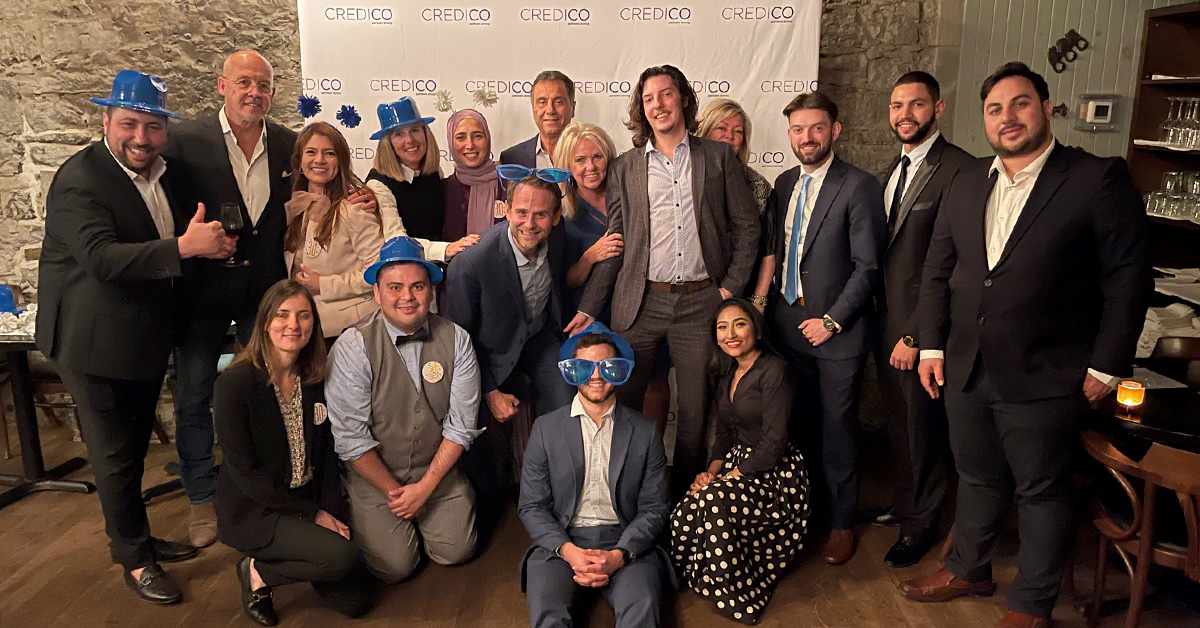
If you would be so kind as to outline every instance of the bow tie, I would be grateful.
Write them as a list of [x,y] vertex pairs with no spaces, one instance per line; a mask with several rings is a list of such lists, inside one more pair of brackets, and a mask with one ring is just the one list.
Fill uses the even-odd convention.
[[398,348],[410,342],[419,342],[427,340],[429,337],[429,332],[424,326],[412,334],[408,335],[398,335],[395,340],[395,343]]

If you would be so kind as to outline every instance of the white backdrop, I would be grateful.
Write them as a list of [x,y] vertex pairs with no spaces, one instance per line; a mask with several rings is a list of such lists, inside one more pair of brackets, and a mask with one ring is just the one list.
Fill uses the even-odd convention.
[[[781,109],[794,95],[816,89],[821,0],[644,0],[640,7],[627,0],[585,0],[555,1],[474,0],[467,4],[393,0],[297,0],[304,95],[318,98],[322,109],[312,120],[330,121],[344,133],[354,153],[357,173],[366,176],[377,144],[368,137],[379,128],[375,106],[408,95],[415,99],[423,115],[437,118],[432,127],[442,152],[444,172],[452,171],[443,124],[451,113],[438,111],[436,104],[449,98],[454,109],[476,108],[487,118],[493,137],[493,159],[503,149],[536,134],[529,97],[532,79],[543,69],[561,70],[576,83],[576,121],[596,122],[607,130],[621,152],[631,147],[630,133],[623,127],[632,88],[644,67],[669,63],[681,69],[695,88],[702,107],[712,97],[728,96],[740,102],[754,122],[751,163],[770,180],[794,163],[787,141]],[[353,107],[362,121],[353,129],[338,121],[338,112],[345,106]],[[494,103],[476,103],[477,90],[494,92]]]

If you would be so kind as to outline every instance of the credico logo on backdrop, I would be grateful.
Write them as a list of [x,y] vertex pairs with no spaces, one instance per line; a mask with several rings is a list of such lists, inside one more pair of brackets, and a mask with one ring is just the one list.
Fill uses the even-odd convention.
[[629,81],[613,81],[585,80],[575,82],[576,91],[579,93],[598,96],[619,97],[621,98],[628,97],[633,88],[633,84]]
[[303,78],[303,92],[308,93],[331,94],[340,94],[343,87],[343,81],[339,78]]
[[464,82],[464,88],[469,94],[481,89],[490,90],[501,96],[507,95],[511,97],[526,98],[530,96],[533,86],[532,81],[525,80],[472,79]]
[[776,6],[734,6],[722,8],[721,17],[726,21],[768,21],[772,23],[789,23],[794,21],[795,11],[793,6],[787,5],[780,5]]
[[324,17],[329,21],[364,22],[374,25],[381,25],[392,24],[394,16],[393,9],[386,7],[327,7],[324,12]]
[[692,9],[687,6],[676,6],[656,7],[622,7],[619,11],[619,18],[624,21],[645,22],[664,22],[670,24],[689,24],[692,17]]
[[437,80],[430,78],[419,78],[415,79],[405,78],[378,78],[369,80],[369,89],[374,92],[414,93],[418,95],[430,95],[437,91],[438,87]]
[[350,149],[352,159],[370,162],[374,160],[376,149],[375,151],[375,146],[367,146],[363,147],[357,146],[352,146]]
[[420,16],[423,21],[430,22],[463,23],[474,26],[481,25],[489,25],[492,17],[492,11],[487,8],[443,8],[425,7],[420,12]]
[[[454,158],[451,152],[447,149],[439,149],[439,153],[442,160],[451,163],[455,162]],[[493,151],[489,151],[488,160],[495,160],[495,156]]]
[[694,80],[690,82],[693,91],[700,95],[717,96],[727,96],[731,93],[732,87],[730,81],[720,80]]
[[567,25],[590,25],[591,11],[587,8],[521,8],[519,14],[520,19],[525,22],[565,23]]
[[758,165],[764,168],[782,168],[786,163],[786,153],[779,151],[769,151],[757,152],[751,151],[748,158],[748,163]]
[[818,90],[818,83],[816,79],[770,79],[761,81],[759,88],[764,93],[793,93],[798,94],[812,92]]

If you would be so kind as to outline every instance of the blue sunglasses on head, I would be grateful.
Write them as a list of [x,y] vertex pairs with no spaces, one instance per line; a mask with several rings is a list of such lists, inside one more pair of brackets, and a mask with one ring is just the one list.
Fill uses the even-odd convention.
[[568,170],[557,168],[531,169],[518,164],[503,164],[496,167],[497,175],[502,179],[511,181],[524,179],[532,175],[546,182],[560,184],[569,180],[571,176]]
[[581,358],[572,358],[563,360],[558,363],[561,372],[567,382],[573,386],[581,386],[590,380],[594,371],[598,368],[600,376],[603,380],[613,385],[622,385],[630,378],[634,363],[631,359],[618,357],[614,357],[595,362]]

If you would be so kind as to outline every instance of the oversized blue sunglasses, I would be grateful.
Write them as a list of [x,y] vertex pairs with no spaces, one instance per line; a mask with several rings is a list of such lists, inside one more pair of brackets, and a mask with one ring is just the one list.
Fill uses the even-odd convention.
[[614,357],[595,362],[581,358],[572,358],[563,360],[558,363],[561,372],[567,382],[573,386],[580,386],[589,381],[594,371],[598,368],[601,378],[612,385],[622,385],[630,378],[634,364],[633,360],[626,358]]
[[531,169],[518,164],[505,164],[497,166],[496,171],[500,178],[511,181],[516,180],[521,180],[533,175],[542,180],[551,183],[560,184],[569,180],[571,176],[569,171],[564,169],[556,168]]

